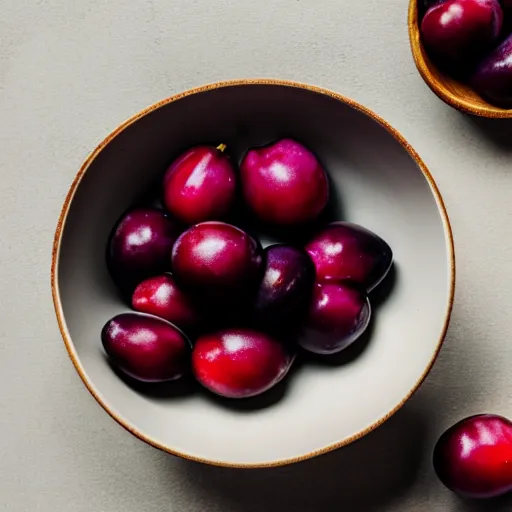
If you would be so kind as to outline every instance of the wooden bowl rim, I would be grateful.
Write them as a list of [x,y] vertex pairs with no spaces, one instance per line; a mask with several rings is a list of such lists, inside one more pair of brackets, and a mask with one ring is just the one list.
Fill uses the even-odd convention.
[[437,96],[446,103],[456,109],[466,113],[481,117],[500,119],[512,118],[512,109],[505,109],[493,106],[481,98],[482,106],[476,106],[462,97],[454,93],[446,88],[443,83],[433,78],[426,64],[422,48],[422,44],[420,38],[420,30],[418,24],[418,9],[417,0],[410,0],[408,14],[408,30],[411,50],[415,64],[424,81]]
[[[235,468],[265,468],[282,466],[310,459],[350,444],[370,433],[396,413],[413,395],[427,377],[439,354],[448,329],[454,302],[456,270],[454,240],[451,226],[445,204],[435,181],[423,160],[400,133],[386,121],[368,108],[342,95],[327,89],[294,81],[262,78],[250,78],[212,83],[177,94],[156,103],[139,112],[121,124],[96,147],[85,161],[75,177],[67,194],[57,223],[52,250],[51,275],[51,284],[52,296],[58,324],[67,352],[84,385],[104,410],[127,431],[153,447],[182,458],[215,466]],[[436,201],[443,225],[448,254],[449,272],[448,300],[442,327],[433,356],[420,377],[400,403],[371,425],[352,436],[314,451],[295,457],[262,463],[231,463],[223,461],[205,459],[177,451],[171,447],[157,441],[136,428],[127,420],[111,408],[88,376],[80,361],[66,324],[60,294],[58,273],[60,253],[63,233],[72,202],[79,185],[90,166],[104,149],[121,133],[137,121],[149,114],[180,99],[213,90],[231,87],[241,87],[249,85],[268,85],[305,90],[328,97],[345,104],[366,115],[383,127],[395,138],[414,161],[429,184],[433,195]]]

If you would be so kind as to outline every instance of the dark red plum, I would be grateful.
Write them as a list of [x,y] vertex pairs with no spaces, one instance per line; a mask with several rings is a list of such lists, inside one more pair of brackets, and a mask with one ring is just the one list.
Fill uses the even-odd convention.
[[498,0],[448,0],[432,7],[426,12],[421,24],[421,37],[426,48],[439,64],[449,71],[458,72],[470,68],[479,61],[482,56],[491,49],[494,43],[498,40],[503,22],[503,13]]
[[264,272],[258,291],[254,311],[254,320],[261,326],[275,327],[289,325],[290,321],[300,322],[296,315],[303,313],[311,296],[312,289],[315,279],[315,268],[309,256],[302,250],[287,245],[273,245],[265,249],[263,256],[263,264]]
[[342,283],[326,282],[315,285],[304,332],[299,339],[299,344],[305,349],[313,353],[327,355],[337,353],[345,349],[358,339],[368,327],[371,315],[370,304],[365,292],[351,283],[346,282]]
[[509,36],[503,43],[486,57],[478,67],[471,83],[475,91],[486,100],[493,105],[503,108],[512,108],[512,36]]
[[137,208],[130,211],[119,220],[110,235],[107,250],[107,266],[112,277],[122,292],[130,296],[137,285],[148,277],[160,274],[170,268],[170,256],[172,247],[180,232],[179,228],[163,211],[152,208]]
[[190,345],[183,333],[170,323],[158,317],[139,313],[124,313],[116,316],[107,322],[102,331],[101,336],[104,349],[114,366],[127,375],[142,382],[161,382],[178,379],[189,369],[190,359]]
[[350,280],[365,288],[368,292],[375,288],[384,278],[392,265],[393,255],[392,250],[386,242],[374,233],[358,225],[341,221],[329,224],[322,230],[307,244],[306,249],[315,266],[317,281],[333,280],[337,281]]
[[290,226],[310,222],[316,219],[324,209],[329,197],[329,185],[326,173],[322,166],[314,154],[301,144],[291,139],[283,139],[273,144],[265,147],[250,150],[242,161],[241,168],[241,179],[243,194],[247,205],[257,218],[269,224]]
[[236,176],[233,166],[225,153],[226,146],[222,144],[216,148],[209,146],[200,146],[192,148],[181,155],[171,164],[164,177],[164,200],[166,207],[171,214],[185,224],[190,225],[210,220],[218,220],[226,216],[234,203],[236,188]]
[[147,279],[137,286],[132,298],[132,307],[137,311],[154,315],[167,320],[186,332],[190,329],[197,329],[201,321],[199,314],[190,298],[180,289],[173,278],[170,274],[165,274]]
[[241,297],[253,292],[257,285],[257,281],[261,274],[262,252],[260,244],[247,233],[236,227],[225,223],[212,221],[195,225],[182,234],[175,243],[172,252],[172,262],[173,274],[177,282],[193,293],[198,300],[215,300],[221,303],[230,302],[238,302]]
[[204,335],[197,340],[193,350],[192,359],[192,367],[197,380],[205,387],[214,393],[227,398],[245,398],[258,395],[268,390],[282,380],[289,370],[293,362],[294,356],[283,344],[266,334],[248,329],[229,329],[210,334]]
[[439,439],[434,449],[433,458],[434,469],[444,485],[454,492],[462,496],[473,498],[490,498],[499,496],[512,491],[512,422],[505,418],[497,415],[484,414],[470,417],[459,422],[447,430]]

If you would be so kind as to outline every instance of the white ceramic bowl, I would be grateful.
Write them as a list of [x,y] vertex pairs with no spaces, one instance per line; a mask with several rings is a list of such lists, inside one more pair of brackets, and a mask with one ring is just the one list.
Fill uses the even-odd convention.
[[[171,97],[152,106],[122,124],[94,150],[76,176],[64,204],[55,237],[52,267],[52,288],[58,322],[70,357],[89,391],[114,419],[141,439],[172,454],[213,464],[237,467],[275,466],[306,459],[345,445],[370,432],[397,411],[423,381],[436,358],[447,329],[453,301],[455,273],[453,241],[448,218],[439,191],[421,159],[400,134],[370,110],[338,94],[312,86],[276,80],[244,80],[209,85]],[[238,157],[250,146],[266,143],[282,135],[298,138],[317,153],[329,172],[338,201],[336,216],[362,225],[381,235],[394,249],[395,270],[373,301],[377,305],[370,335],[335,362],[326,365],[317,361],[299,367],[282,387],[254,402],[224,402],[180,383],[156,390],[129,386],[109,367],[100,345],[100,329],[110,317],[128,308],[119,301],[105,267],[104,256],[108,233],[119,215],[157,179],[173,157],[184,148],[201,142],[226,143]]]

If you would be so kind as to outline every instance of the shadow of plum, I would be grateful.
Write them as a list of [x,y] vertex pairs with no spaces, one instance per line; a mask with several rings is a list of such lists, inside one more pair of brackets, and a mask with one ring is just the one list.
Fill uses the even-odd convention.
[[159,383],[147,383],[138,381],[120,371],[108,358],[104,353],[103,356],[110,368],[123,383],[138,394],[152,399],[161,400],[169,400],[185,398],[199,393],[201,390],[200,386],[190,372],[178,380]]
[[467,115],[463,115],[475,129],[476,128],[480,134],[484,135],[493,145],[494,149],[508,155],[508,154],[512,153],[512,119],[490,119]]

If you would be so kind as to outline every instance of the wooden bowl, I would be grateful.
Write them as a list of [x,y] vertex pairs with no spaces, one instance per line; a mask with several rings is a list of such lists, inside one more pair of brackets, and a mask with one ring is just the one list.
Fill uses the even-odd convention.
[[512,109],[504,109],[492,105],[482,98],[467,84],[458,81],[446,75],[439,71],[429,58],[422,44],[420,34],[420,25],[418,17],[418,0],[410,0],[408,18],[408,28],[411,48],[413,57],[418,70],[426,83],[435,94],[442,100],[449,105],[463,112],[477,116],[491,118],[512,118]]
[[[312,86],[279,80],[253,79],[213,84],[175,95],[140,112],[120,126],[93,151],[79,171],[64,202],[55,237],[52,262],[52,290],[59,325],[68,352],[85,385],[106,411],[130,432],[151,445],[184,458],[230,467],[266,467],[294,463],[349,444],[376,428],[402,406],[423,381],[435,361],[445,335],[453,303],[455,276],[453,239],[445,207],[434,180],[419,156],[399,132],[369,109],[334,92]],[[250,147],[263,145],[284,135],[301,140],[321,157],[332,182],[332,219],[346,219],[364,226],[382,236],[393,247],[395,267],[373,296],[374,319],[366,339],[334,361],[323,359],[296,366],[293,374],[266,395],[239,402],[219,399],[186,381],[160,386],[138,386],[113,372],[101,348],[100,332],[107,319],[129,308],[119,300],[105,266],[105,249],[110,231],[118,217],[160,178],[170,162],[186,147],[205,141],[226,143],[236,163]]]

